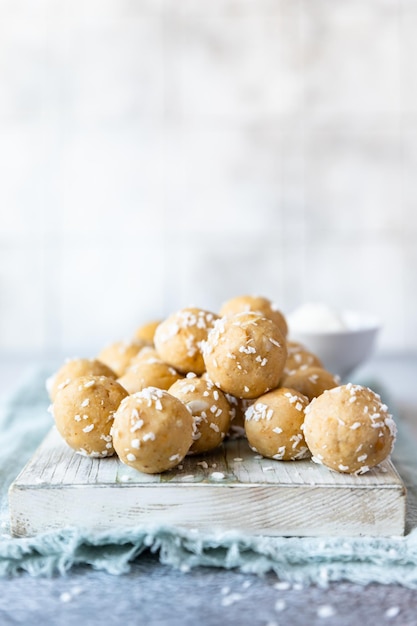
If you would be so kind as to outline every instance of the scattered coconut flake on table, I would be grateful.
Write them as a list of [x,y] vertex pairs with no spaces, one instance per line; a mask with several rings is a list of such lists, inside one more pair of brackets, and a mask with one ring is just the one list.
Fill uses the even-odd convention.
[[62,592],[64,593],[61,593],[59,598],[61,602],[66,603],[72,600],[72,598],[71,594],[67,592]]
[[221,601],[221,605],[225,607],[230,606],[235,603],[243,599],[243,595],[239,593],[230,593],[229,595],[225,595],[222,599]]
[[287,581],[281,581],[274,584],[273,587],[278,590],[283,591],[289,590],[291,588],[291,584]]
[[385,615],[385,617],[389,619],[394,618],[398,616],[400,612],[400,608],[397,606],[393,606],[386,610]]
[[278,599],[275,603],[274,607],[277,612],[280,612],[286,609],[286,604],[285,600],[281,599]]
[[322,605],[318,607],[317,612],[318,617],[322,618],[326,618],[333,617],[336,613],[335,609],[330,605]]

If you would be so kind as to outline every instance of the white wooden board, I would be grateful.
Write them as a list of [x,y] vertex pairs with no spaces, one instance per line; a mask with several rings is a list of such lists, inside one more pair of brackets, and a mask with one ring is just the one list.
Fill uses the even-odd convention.
[[158,475],[146,475],[124,465],[116,458],[90,459],[74,453],[53,428],[31,460],[10,487],[9,498],[12,533],[17,536],[33,535],[39,532],[71,526],[101,530],[122,526],[163,524],[203,530],[234,529],[254,534],[292,536],[352,536],[363,535],[384,536],[404,534],[406,496],[405,487],[391,462],[387,460],[363,476],[355,476],[337,473],[308,461],[286,462],[264,459],[253,453],[243,439],[228,441],[214,453],[186,458],[180,468]]

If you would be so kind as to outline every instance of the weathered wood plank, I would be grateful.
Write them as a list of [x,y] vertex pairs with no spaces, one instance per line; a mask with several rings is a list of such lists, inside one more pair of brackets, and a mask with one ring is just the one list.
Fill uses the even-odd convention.
[[124,465],[115,457],[104,459],[89,459],[76,454],[65,444],[53,428],[34,456],[11,486],[9,496],[12,532],[16,535],[31,535],[41,531],[72,525],[104,530],[116,525],[171,524],[187,528],[240,530],[264,535],[399,535],[405,532],[405,488],[392,463],[387,461],[363,476],[339,474],[310,461],[284,462],[261,458],[253,453],[244,440],[230,440],[212,454],[186,457],[179,467],[160,475],[146,475]]

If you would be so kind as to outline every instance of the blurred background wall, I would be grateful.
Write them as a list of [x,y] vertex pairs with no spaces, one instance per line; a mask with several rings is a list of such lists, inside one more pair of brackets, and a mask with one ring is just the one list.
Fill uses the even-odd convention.
[[6,358],[15,355],[91,355],[109,341],[130,336],[139,323],[191,304],[217,310],[224,299],[244,293],[266,294],[288,312],[307,300],[323,301],[337,308],[353,308],[376,313],[385,323],[379,349],[387,351],[417,350],[417,248],[417,72],[417,2],[405,0],[0,0],[0,353]]

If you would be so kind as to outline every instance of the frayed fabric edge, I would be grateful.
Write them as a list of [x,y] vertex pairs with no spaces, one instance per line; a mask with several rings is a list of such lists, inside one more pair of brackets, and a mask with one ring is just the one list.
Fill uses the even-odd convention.
[[404,537],[380,538],[363,537],[342,539],[336,538],[261,537],[234,532],[214,532],[210,534],[176,527],[159,526],[127,529],[116,529],[106,532],[93,533],[80,529],[68,528],[28,538],[4,540],[0,543],[0,577],[10,577],[25,573],[34,576],[50,577],[56,575],[65,575],[73,566],[86,565],[113,575],[120,575],[128,573],[133,562],[146,552],[154,553],[162,564],[187,572],[196,567],[214,567],[237,570],[247,574],[262,575],[273,572],[280,580],[307,585],[314,584],[324,586],[337,581],[347,581],[364,585],[372,583],[394,584],[417,589],[417,530]]

